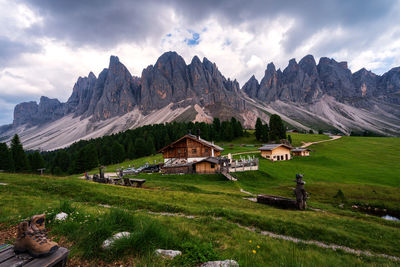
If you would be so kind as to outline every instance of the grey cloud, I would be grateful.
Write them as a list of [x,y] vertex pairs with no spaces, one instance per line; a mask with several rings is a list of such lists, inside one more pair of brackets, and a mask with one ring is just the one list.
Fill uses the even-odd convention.
[[41,47],[33,43],[27,43],[16,41],[10,40],[4,37],[0,36],[0,69],[5,67],[6,65],[8,66],[12,64],[12,60],[18,57],[20,54],[25,53],[35,53],[41,50]]
[[87,44],[94,46],[105,47],[111,47],[123,41],[134,41],[139,42],[161,34],[163,28],[169,23],[169,19],[163,11],[166,7],[161,3],[157,3],[153,1],[124,1],[120,0],[114,1],[105,0],[91,1],[63,1],[44,0],[34,1],[27,0],[28,5],[40,15],[44,18],[45,23],[41,25],[36,25],[29,30],[30,34],[47,36],[51,36],[71,43],[72,45],[79,46]]
[[[166,9],[171,8],[189,25],[214,16],[223,23],[235,24],[254,21],[261,18],[271,19],[281,16],[295,19],[295,25],[287,34],[283,44],[287,53],[293,51],[307,39],[320,29],[338,26],[349,28],[353,31],[362,31],[367,39],[372,33],[367,30],[372,24],[381,26],[382,19],[392,11],[397,2],[388,0],[372,1],[355,0],[325,1],[316,0],[304,1],[293,0],[289,1],[255,0],[244,1],[236,0],[202,0],[167,0],[129,1],[119,0],[115,1],[103,0],[90,1],[64,0],[59,1],[47,0],[26,0],[28,4],[38,12],[46,20],[42,27],[38,25],[30,29],[31,33],[51,36],[68,41],[76,45],[88,44],[103,47],[110,47],[122,41],[131,41],[140,42],[154,37],[159,38],[164,29],[171,26],[171,20],[166,16]],[[253,28],[257,28],[256,22]]]

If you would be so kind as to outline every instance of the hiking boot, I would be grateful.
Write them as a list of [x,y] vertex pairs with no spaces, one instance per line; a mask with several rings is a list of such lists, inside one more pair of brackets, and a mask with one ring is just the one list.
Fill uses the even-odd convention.
[[14,245],[14,252],[17,254],[27,252],[33,257],[44,257],[53,254],[58,248],[58,244],[49,240],[40,233],[38,228],[33,224],[29,225],[25,220],[24,222],[20,223],[18,227],[17,237],[16,241]]
[[34,215],[29,222],[30,225],[35,225],[39,232],[41,234],[45,237],[48,238],[47,233],[47,231],[45,227],[45,214],[41,214],[39,215]]

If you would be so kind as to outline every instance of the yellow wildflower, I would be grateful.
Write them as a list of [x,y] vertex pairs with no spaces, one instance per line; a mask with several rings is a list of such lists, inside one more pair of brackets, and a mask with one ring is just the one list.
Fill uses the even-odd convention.
[[256,254],[256,250],[251,251],[254,253],[252,254]]
[[258,244],[257,246],[258,250],[260,247]]
[[249,240],[249,243],[252,243],[252,240]]

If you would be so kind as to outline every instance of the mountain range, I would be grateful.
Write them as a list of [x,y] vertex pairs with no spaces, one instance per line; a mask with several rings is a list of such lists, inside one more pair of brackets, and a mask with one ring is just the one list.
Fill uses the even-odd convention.
[[148,124],[176,121],[198,121],[211,122],[214,116],[222,120],[236,117],[247,128],[254,127],[257,116],[267,122],[270,114],[279,114],[290,128],[332,131],[348,134],[352,131],[370,131],[381,135],[394,136],[400,135],[400,67],[394,68],[380,76],[364,68],[354,73],[349,70],[346,62],[340,62],[324,57],[316,64],[314,57],[308,54],[297,63],[295,59],[291,59],[285,70],[276,69],[273,63],[269,63],[260,82],[253,76],[240,88],[239,83],[223,76],[215,64],[205,58],[201,61],[196,55],[188,65],[176,52],[167,52],[160,56],[155,64],[149,66],[142,71],[141,77],[132,76],[128,70],[116,56],[111,56],[109,66],[96,77],[91,71],[87,77],[79,77],[73,88],[71,96],[65,103],[42,96],[39,104],[33,101],[18,104],[14,110],[14,119],[12,124],[0,127],[0,141],[8,141],[15,133],[19,134],[25,148],[31,149],[52,150],[67,146],[81,139],[88,139],[110,134]]

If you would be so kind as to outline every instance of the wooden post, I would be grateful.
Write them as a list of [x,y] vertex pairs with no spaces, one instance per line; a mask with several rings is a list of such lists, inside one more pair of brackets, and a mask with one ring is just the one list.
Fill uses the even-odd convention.
[[41,171],[40,172],[41,177],[43,175],[43,171],[47,168],[39,168],[41,169],[37,169],[37,171]]

